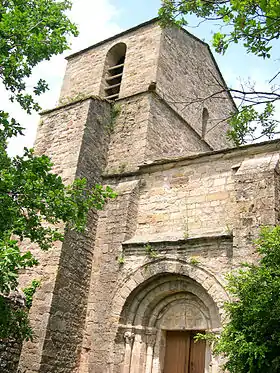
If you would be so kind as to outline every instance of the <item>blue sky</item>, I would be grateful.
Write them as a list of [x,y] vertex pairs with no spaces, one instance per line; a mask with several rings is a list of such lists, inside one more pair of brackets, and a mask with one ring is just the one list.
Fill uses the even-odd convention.
[[[160,0],[73,0],[73,8],[70,14],[71,19],[77,24],[80,30],[80,36],[72,41],[72,52],[79,50],[131,27],[155,17],[160,6]],[[229,86],[238,86],[240,79],[244,81],[249,77],[256,82],[256,87],[260,89],[267,88],[267,82],[273,75],[279,64],[278,55],[274,56],[270,61],[264,61],[260,58],[251,55],[247,55],[245,49],[241,46],[232,46],[225,56],[220,56],[214,53],[215,58],[226,81]],[[66,65],[64,56],[72,53],[68,51],[62,56],[54,57],[51,61],[44,62],[35,69],[33,78],[31,82],[35,82],[40,78],[44,78],[49,83],[50,91],[41,97],[40,102],[41,107],[45,109],[54,107],[58,99],[60,89]],[[26,115],[19,107],[8,102],[4,89],[0,87],[0,96],[3,109],[7,110],[11,113],[26,127],[25,136],[13,140],[9,147],[10,155],[21,153],[24,146],[31,147],[35,139],[37,123],[39,122],[39,117],[35,114],[31,116]],[[188,30],[195,35],[209,43],[214,29],[217,30],[216,26],[207,23],[198,28],[189,27]],[[196,24],[195,20],[191,19],[190,23],[192,26]],[[280,118],[280,109],[278,109],[279,116]]]
[[[245,79],[251,75],[255,79],[259,78],[264,81],[271,78],[271,72],[275,70],[274,66],[279,65],[279,61],[275,60],[280,56],[276,56],[269,61],[247,54],[245,49],[241,46],[234,45],[227,51],[226,55],[221,56],[213,52],[221,70],[226,75],[225,78],[229,78],[229,83],[234,83],[240,77]],[[112,0],[111,3],[120,11],[116,16],[116,22],[124,29],[128,28],[145,21],[156,16],[161,2],[160,0],[143,0],[139,1],[119,0]],[[211,38],[214,30],[218,30],[218,27],[213,24],[206,23],[197,28],[191,26],[195,26],[197,23],[194,19],[190,21],[190,27],[187,28],[190,32],[202,39],[211,44]]]
[[136,24],[143,22],[156,16],[161,3],[160,0],[142,0],[138,1],[120,0],[112,0],[111,2],[115,5],[117,9],[119,9],[118,21],[124,28],[128,28]]

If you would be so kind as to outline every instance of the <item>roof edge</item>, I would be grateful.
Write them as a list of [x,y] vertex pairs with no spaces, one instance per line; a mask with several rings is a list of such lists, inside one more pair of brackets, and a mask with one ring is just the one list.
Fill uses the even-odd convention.
[[[139,24],[121,32],[101,41],[94,44],[81,50],[71,54],[70,55],[65,57],[66,61],[81,54],[97,47],[115,39],[122,36],[134,31],[151,24],[155,23],[159,21],[159,17],[154,17],[154,18]],[[205,42],[184,28],[183,27],[179,27],[177,28],[181,30],[197,41],[209,47],[209,45]],[[170,26],[165,27],[170,29]]]
[[197,161],[202,162],[205,160],[209,161],[215,157],[219,157],[234,158],[243,155],[241,154],[256,155],[261,154],[267,152],[275,153],[280,151],[280,139],[272,139],[274,140],[262,141],[264,142],[243,145],[239,147],[234,147],[221,149],[207,152],[196,153],[191,155],[184,155],[176,157],[164,158],[141,164],[137,165],[137,170],[120,173],[106,173],[102,175],[104,180],[109,179],[113,179],[123,177],[127,177],[134,176],[148,172],[152,173],[157,171],[159,167],[165,167],[169,165],[168,168],[172,168],[176,165],[181,163]]
[[155,17],[151,19],[138,25],[121,32],[110,37],[106,39],[96,43],[88,47],[69,55],[70,56],[66,56],[65,59],[68,60],[81,54],[97,47],[115,39],[124,35],[151,24],[158,22],[159,18],[160,17]]

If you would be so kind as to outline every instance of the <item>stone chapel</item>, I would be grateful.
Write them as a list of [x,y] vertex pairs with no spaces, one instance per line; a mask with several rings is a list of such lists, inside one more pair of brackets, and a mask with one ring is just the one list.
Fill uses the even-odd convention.
[[35,146],[37,153],[49,155],[55,164],[55,170],[68,183],[76,177],[86,177],[90,185],[101,183],[111,186],[119,195],[108,203],[103,211],[90,213],[85,234],[66,231],[65,240],[46,253],[38,252],[40,264],[36,271],[22,275],[23,284],[34,277],[41,279],[41,287],[36,292],[30,314],[35,339],[23,344],[18,364],[20,372],[31,373],[217,373],[221,371],[219,359],[212,356],[210,346],[203,341],[193,343],[196,332],[212,331],[218,334],[225,320],[223,304],[228,298],[225,288],[225,274],[245,260],[254,261],[256,256],[252,242],[262,225],[275,225],[279,218],[279,140],[234,148],[226,136],[226,119],[236,108],[217,65],[207,44],[182,29],[161,29],[156,18],[69,56],[58,107],[42,112]]

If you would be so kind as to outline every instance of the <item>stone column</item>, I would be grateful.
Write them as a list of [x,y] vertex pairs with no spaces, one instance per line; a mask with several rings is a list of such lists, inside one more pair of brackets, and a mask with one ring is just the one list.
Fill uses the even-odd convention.
[[153,357],[154,347],[156,340],[156,334],[154,333],[152,333],[147,334],[147,343],[146,360],[145,373],[151,373],[152,371]]
[[122,373],[128,373],[130,372],[131,360],[132,349],[135,335],[131,331],[127,331],[124,333],[125,347],[125,355],[123,364]]
[[139,333],[138,332],[135,336],[134,341],[132,352],[131,360],[131,364],[129,373],[139,373],[140,365],[140,359],[142,344],[142,335]]
[[159,373],[160,371],[160,367],[162,356],[163,358],[161,349],[164,349],[165,347],[166,346],[162,344],[162,336],[163,338],[162,331],[160,330],[158,330],[156,335],[155,338],[155,343],[153,356],[152,363],[152,373]]

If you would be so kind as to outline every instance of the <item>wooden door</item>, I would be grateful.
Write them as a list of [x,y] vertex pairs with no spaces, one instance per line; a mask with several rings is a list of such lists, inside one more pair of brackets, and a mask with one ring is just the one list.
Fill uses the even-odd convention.
[[194,332],[174,331],[167,331],[166,336],[166,345],[165,354],[164,369],[164,373],[204,373],[205,365],[205,341],[194,342],[193,337],[195,333]]
[[206,344],[205,340],[201,340],[195,342],[193,338],[195,334],[196,333],[192,333],[190,339],[190,352],[189,369],[188,373],[204,373],[205,369],[205,354]]
[[189,373],[188,366],[190,347],[190,333],[188,333],[177,331],[167,331],[166,338],[165,360],[164,365],[164,373]]

